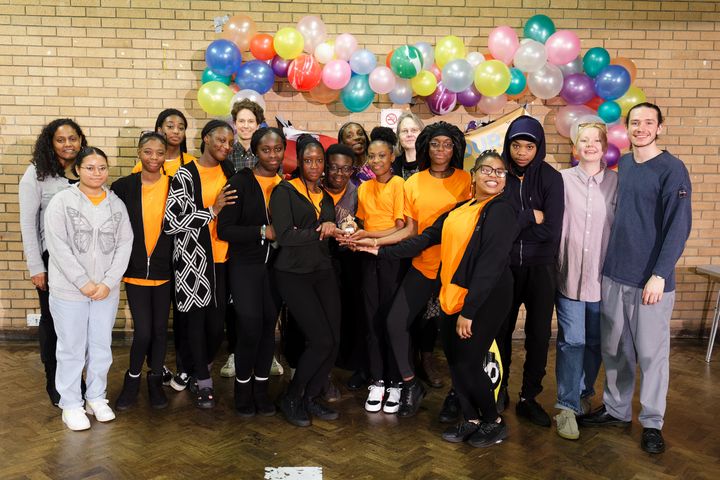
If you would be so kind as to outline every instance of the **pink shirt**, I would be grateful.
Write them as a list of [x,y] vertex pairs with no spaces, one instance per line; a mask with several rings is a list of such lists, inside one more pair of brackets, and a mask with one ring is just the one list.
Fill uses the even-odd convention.
[[558,292],[570,299],[589,302],[596,302],[601,300],[601,273],[607,249],[611,228],[613,222],[617,195],[618,179],[616,172],[605,168],[591,178],[580,166],[560,171],[564,184],[565,206],[558,260]]

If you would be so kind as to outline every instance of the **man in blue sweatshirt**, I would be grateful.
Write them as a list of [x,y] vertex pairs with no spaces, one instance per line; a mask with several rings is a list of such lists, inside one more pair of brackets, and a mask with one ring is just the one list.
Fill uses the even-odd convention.
[[639,420],[643,427],[641,446],[647,453],[662,453],[666,447],[661,432],[666,405],[669,371],[670,322],[675,298],[675,266],[682,253],[691,228],[691,186],[688,172],[682,161],[657,146],[657,138],[662,129],[663,118],[660,109],[652,103],[641,103],[630,110],[626,119],[632,151],[620,158],[617,209],[603,270],[602,287],[601,326],[602,356],[606,373],[602,408],[579,420],[580,426],[628,425],[632,418],[632,404],[636,366],[640,366],[641,375]]

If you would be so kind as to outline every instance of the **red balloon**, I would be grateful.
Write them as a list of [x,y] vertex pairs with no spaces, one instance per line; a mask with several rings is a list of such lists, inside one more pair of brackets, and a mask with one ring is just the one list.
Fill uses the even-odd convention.
[[270,60],[275,56],[275,52],[273,44],[273,38],[270,34],[261,33],[254,35],[250,41],[249,50],[256,59],[265,61]]
[[484,58],[485,56],[485,61],[494,60],[495,58],[488,50],[487,52],[483,52]]
[[387,55],[386,60],[386,64],[387,68],[391,68],[391,59],[393,54],[395,50],[393,48]]
[[585,105],[597,111],[599,107],[605,100],[600,97],[596,96],[592,100],[588,101]]
[[293,60],[288,69],[288,81],[297,91],[309,91],[318,85],[321,81],[322,67],[318,60],[313,55],[303,54]]

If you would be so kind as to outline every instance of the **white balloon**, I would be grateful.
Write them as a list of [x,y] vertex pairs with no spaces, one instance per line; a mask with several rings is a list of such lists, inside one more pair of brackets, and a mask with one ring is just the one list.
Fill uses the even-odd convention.
[[484,55],[478,52],[471,52],[467,55],[466,59],[470,64],[473,68],[475,68],[483,62],[485,61],[485,59]]
[[244,89],[237,92],[232,98],[230,103],[231,109],[238,102],[244,99],[249,100],[257,104],[264,110],[266,110],[266,105],[262,95],[257,92],[253,90],[248,89]]
[[520,45],[513,58],[513,62],[515,67],[524,72],[534,72],[542,68],[547,62],[547,54],[545,50],[545,46],[539,42],[531,40]]
[[321,43],[315,48],[314,53],[315,58],[322,64],[326,64],[335,58],[335,53],[333,45],[326,42]]
[[549,99],[558,95],[562,89],[563,83],[563,76],[560,68],[552,64],[547,64],[540,69],[529,73],[528,75],[527,82],[530,92],[537,97],[541,99]]

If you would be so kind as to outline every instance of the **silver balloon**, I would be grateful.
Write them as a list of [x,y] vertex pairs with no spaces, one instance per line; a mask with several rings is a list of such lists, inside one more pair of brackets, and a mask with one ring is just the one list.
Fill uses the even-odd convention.
[[564,65],[560,65],[559,67],[562,72],[564,77],[577,73],[583,73],[583,62],[582,57],[579,56],[574,60]]
[[540,70],[547,62],[547,54],[544,45],[534,40],[530,40],[521,44],[515,53],[513,60],[514,66],[523,72],[534,72]]
[[558,95],[562,89],[563,83],[563,77],[562,72],[559,67],[551,64],[547,64],[540,69],[528,74],[527,82],[531,93],[541,99],[549,99]]
[[485,59],[484,55],[478,52],[470,52],[466,57],[466,59],[470,64],[473,68],[475,68],[483,62],[485,61]]
[[413,93],[411,85],[410,80],[398,78],[396,81],[395,87],[390,91],[388,95],[391,102],[395,104],[407,104],[411,102],[413,95]]
[[434,61],[434,49],[429,43],[425,42],[419,42],[414,45],[420,52],[423,59],[423,68],[427,70],[433,65]]
[[449,62],[442,68],[442,82],[446,87],[449,90],[456,93],[464,91],[473,84],[474,76],[474,69],[466,59],[457,59]]

